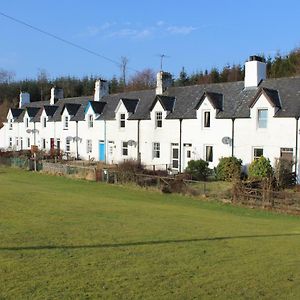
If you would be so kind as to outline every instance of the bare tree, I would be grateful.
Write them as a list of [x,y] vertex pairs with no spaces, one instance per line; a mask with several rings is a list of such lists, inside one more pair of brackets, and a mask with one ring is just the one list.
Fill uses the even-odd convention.
[[15,72],[2,69],[0,69],[0,83],[9,83],[13,80],[15,76]]
[[121,58],[121,62],[120,66],[121,70],[121,76],[123,83],[124,86],[126,86],[126,81],[127,69],[127,65],[129,61],[127,57],[123,56]]
[[148,69],[145,69],[140,72],[138,72],[130,78],[126,89],[129,90],[138,90],[149,89],[154,88],[156,83],[156,78],[155,73],[152,69],[146,68]]

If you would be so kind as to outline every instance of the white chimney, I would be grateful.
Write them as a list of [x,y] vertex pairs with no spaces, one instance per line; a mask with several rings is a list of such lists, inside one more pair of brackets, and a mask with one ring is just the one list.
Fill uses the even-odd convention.
[[105,96],[109,94],[109,85],[107,81],[105,80],[100,79],[95,81],[95,88],[94,97],[94,101],[101,101],[101,99]]
[[20,92],[19,101],[19,108],[23,108],[21,107],[25,105],[25,104],[29,104],[30,102],[30,94],[26,92]]
[[257,56],[250,56],[249,60],[245,64],[245,77],[244,84],[245,88],[253,87],[257,87],[261,81],[266,79],[266,64],[261,57]]
[[63,89],[58,88],[54,87],[52,87],[51,90],[50,105],[54,105],[58,99],[62,99],[64,97],[63,93]]
[[166,72],[161,71],[157,73],[157,80],[156,91],[156,95],[161,95],[165,92],[168,87],[172,86],[173,81],[172,80],[172,76],[171,74]]

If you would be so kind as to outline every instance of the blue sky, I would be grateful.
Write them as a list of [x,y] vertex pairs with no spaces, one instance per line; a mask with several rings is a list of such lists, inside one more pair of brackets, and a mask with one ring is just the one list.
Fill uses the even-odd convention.
[[[164,59],[164,69],[177,77],[183,65],[188,73],[215,67],[221,68],[228,63],[244,63],[249,55],[263,53],[273,56],[279,51],[284,54],[296,47],[300,47],[300,1],[293,0],[277,1],[267,1],[215,0],[205,1],[199,0],[173,1],[167,0],[133,1],[60,0],[44,1],[32,0],[1,1],[0,12],[14,17],[117,61],[123,56],[128,57],[128,75],[148,67],[158,71],[160,66],[159,54],[165,54],[170,57]],[[119,76],[121,71],[117,65],[51,38],[0,16],[0,68],[14,71],[18,79],[35,78],[40,69],[45,69],[51,78],[62,75],[82,76],[87,75],[99,75],[108,79],[114,75]]]

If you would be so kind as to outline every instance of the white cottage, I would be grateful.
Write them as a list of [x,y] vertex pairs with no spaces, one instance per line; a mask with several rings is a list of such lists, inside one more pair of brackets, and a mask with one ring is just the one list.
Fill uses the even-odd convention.
[[0,148],[28,149],[33,145],[38,145],[41,150],[60,149],[72,156],[83,159],[92,159],[112,163],[118,163],[128,159],[138,160],[150,168],[163,169],[170,169],[174,172],[183,172],[189,160],[201,158],[209,162],[209,167],[215,167],[221,157],[233,155],[241,159],[245,167],[261,155],[268,157],[274,165],[276,158],[282,157],[293,159],[296,163],[295,171],[299,170],[298,122],[300,114],[300,77],[272,79],[266,79],[266,63],[259,57],[253,55],[245,65],[245,80],[241,82],[207,84],[183,87],[172,87],[171,74],[160,71],[157,75],[157,87],[153,90],[137,91],[108,95],[108,82],[101,80],[96,81],[94,95],[75,98],[63,98],[63,91],[53,87],[49,101],[30,103],[29,94],[21,93],[19,109],[9,109],[5,125],[0,131]]

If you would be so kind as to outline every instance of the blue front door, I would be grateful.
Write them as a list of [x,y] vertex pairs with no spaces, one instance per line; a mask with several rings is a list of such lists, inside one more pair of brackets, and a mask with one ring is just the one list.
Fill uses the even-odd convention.
[[100,142],[99,145],[99,161],[105,161],[105,144],[102,142]]

